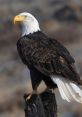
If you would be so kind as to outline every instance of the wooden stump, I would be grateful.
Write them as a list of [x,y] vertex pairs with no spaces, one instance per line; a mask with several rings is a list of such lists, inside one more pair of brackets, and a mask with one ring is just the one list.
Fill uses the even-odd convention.
[[25,94],[24,98],[25,100],[25,117],[57,117],[57,106],[55,96],[50,90],[47,91],[39,95],[31,95],[33,96],[29,99],[27,99],[28,95]]
[[57,117],[57,106],[56,101],[55,94],[53,93],[49,90],[47,91],[43,93],[42,93],[40,97],[41,97],[44,108],[45,113],[46,117]]

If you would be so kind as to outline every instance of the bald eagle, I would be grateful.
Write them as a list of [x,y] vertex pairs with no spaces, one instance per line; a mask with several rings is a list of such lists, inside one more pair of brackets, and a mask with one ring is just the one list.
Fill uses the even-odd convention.
[[82,103],[82,92],[80,88],[80,85],[82,85],[82,81],[81,81],[79,76],[75,68],[75,64],[74,66],[75,61],[73,57],[71,56],[69,52],[61,43],[54,39],[49,37],[40,30],[39,24],[37,20],[32,14],[26,12],[18,14],[14,18],[14,23],[16,22],[20,22],[21,25],[22,35],[18,41],[17,44],[17,48],[19,55],[22,60],[23,63],[29,68],[30,72],[31,80],[32,82],[33,92],[37,92],[37,89],[42,80],[44,81],[48,89],[54,89],[57,87],[59,90],[61,97],[69,102],[74,101],[81,103]]

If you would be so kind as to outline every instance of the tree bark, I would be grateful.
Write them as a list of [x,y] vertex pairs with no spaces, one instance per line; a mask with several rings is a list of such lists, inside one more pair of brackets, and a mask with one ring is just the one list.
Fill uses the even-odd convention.
[[50,90],[47,91],[39,95],[32,95],[30,99],[26,99],[28,98],[28,95],[25,94],[24,98],[25,100],[25,117],[57,117],[57,106],[55,96]]

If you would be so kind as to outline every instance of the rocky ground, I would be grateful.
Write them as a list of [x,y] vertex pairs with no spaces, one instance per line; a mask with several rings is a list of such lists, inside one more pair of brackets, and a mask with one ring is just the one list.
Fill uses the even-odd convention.
[[[0,0],[0,117],[16,117],[21,116],[19,117],[24,117],[23,107],[24,108],[23,94],[32,90],[31,85],[29,72],[25,66],[22,63],[18,55],[16,48],[16,43],[18,39],[20,36],[20,31],[17,26],[14,26],[12,21],[14,16],[15,15],[20,12],[25,11],[29,11],[35,15],[39,21],[41,27],[44,32],[50,36],[55,38],[65,45],[69,50],[76,60],[76,63],[77,69],[80,74],[81,77],[82,75],[82,15],[81,17],[82,9],[82,4],[81,0],[70,0],[70,2],[67,0],[43,0],[45,1],[37,0],[13,0],[15,1],[7,0]],[[61,99],[58,91],[56,89],[55,93],[56,93],[58,108],[58,117],[76,117],[71,115],[77,112],[78,116],[78,117],[82,116],[81,110],[82,112],[82,105],[76,103],[72,104],[66,102]]]

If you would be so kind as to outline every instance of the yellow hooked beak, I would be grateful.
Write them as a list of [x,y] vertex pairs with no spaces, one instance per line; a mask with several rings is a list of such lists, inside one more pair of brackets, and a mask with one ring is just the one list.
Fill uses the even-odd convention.
[[14,24],[17,22],[23,21],[25,18],[25,16],[18,15],[14,17],[14,22],[13,20]]

